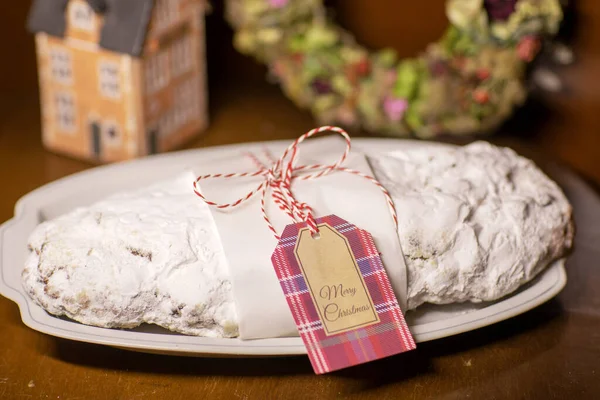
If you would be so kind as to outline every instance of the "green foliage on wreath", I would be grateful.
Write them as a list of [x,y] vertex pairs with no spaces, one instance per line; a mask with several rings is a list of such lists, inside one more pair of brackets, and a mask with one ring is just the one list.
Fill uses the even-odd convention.
[[562,18],[562,11],[558,0],[448,0],[445,5],[450,26],[438,42],[430,44],[418,58],[400,60],[394,51],[388,49],[372,52],[357,44],[352,36],[328,19],[322,0],[227,0],[228,18],[235,29],[235,47],[268,65],[271,73],[281,85],[286,95],[299,106],[311,110],[319,122],[340,124],[399,136],[413,134],[420,137],[431,137],[441,133],[465,134],[489,131],[507,119],[526,97],[525,78],[526,65],[532,61],[540,50],[542,38],[556,33]]

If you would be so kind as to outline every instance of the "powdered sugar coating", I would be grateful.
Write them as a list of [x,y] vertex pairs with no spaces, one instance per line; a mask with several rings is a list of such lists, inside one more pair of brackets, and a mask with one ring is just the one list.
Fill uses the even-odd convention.
[[533,278],[552,261],[563,256],[572,245],[573,229],[571,218],[571,206],[558,186],[538,169],[531,161],[519,156],[510,149],[496,147],[484,142],[479,142],[460,148],[441,148],[425,146],[411,150],[394,153],[391,157],[370,158],[376,176],[389,191],[395,203],[399,218],[399,235],[407,266],[408,282],[408,308],[413,309],[424,303],[443,304],[468,301],[476,302],[495,300],[510,293]]
[[141,190],[116,195],[89,207],[77,209],[52,221],[45,222],[38,226],[30,237],[29,244],[32,250],[23,272],[23,284],[30,296],[47,311],[56,315],[64,315],[83,323],[103,327],[131,328],[144,323],[156,324],[176,332],[213,337],[237,337],[237,321],[227,266],[217,231],[207,206],[198,200],[191,190],[193,176],[190,172],[173,181],[160,183]]
[[[23,284],[30,296],[51,314],[67,316],[84,324],[115,328],[131,328],[144,323],[152,323],[180,333],[213,337],[237,337],[237,318],[227,263],[210,210],[191,191],[192,174],[186,174],[173,181],[163,182],[144,189],[116,195],[38,226],[29,238],[31,252],[23,272]],[[572,243],[571,207],[559,188],[530,161],[518,156],[511,150],[498,148],[485,143],[476,143],[462,148],[448,149],[425,145],[415,149],[369,158],[376,176],[392,195],[398,212],[400,241],[405,254],[408,277],[408,308],[413,309],[426,302],[440,304],[457,302],[494,300],[510,293],[534,277],[553,260],[563,256]]]

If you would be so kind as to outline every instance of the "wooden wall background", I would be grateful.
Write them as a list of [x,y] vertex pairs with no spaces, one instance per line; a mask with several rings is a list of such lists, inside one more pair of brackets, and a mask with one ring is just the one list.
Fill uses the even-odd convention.
[[[502,130],[504,135],[518,135],[534,141],[552,156],[558,157],[595,181],[600,183],[600,66],[600,0],[570,0],[568,23],[561,36],[573,46],[577,59],[574,65],[561,68],[560,73],[567,87],[567,92],[553,95],[537,96]],[[427,43],[439,37],[447,23],[444,13],[444,0],[423,0],[415,2],[391,0],[329,0],[339,22],[353,31],[361,42],[372,47],[393,46],[404,56],[415,55]],[[34,111],[37,100],[37,81],[33,37],[23,28],[31,0],[22,0],[3,3],[0,18],[0,125],[10,116],[15,107],[31,107]],[[222,0],[213,0],[214,13],[208,17],[208,41],[209,77],[212,94],[217,92],[222,85],[244,84],[244,81],[264,80],[264,68],[235,52],[231,45],[231,32],[222,18]],[[18,134],[18,132],[2,132],[6,134]]]

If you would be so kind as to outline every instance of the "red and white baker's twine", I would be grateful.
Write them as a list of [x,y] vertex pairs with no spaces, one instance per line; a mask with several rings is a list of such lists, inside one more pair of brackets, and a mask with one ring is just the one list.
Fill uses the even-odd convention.
[[[199,176],[194,182],[194,192],[209,205],[221,209],[232,208],[238,206],[251,198],[261,191],[261,209],[265,222],[278,241],[280,237],[272,225],[265,211],[265,205],[268,189],[271,188],[271,196],[276,205],[296,222],[305,222],[313,235],[319,232],[311,207],[307,204],[296,200],[292,193],[291,186],[293,179],[305,180],[318,178],[335,171],[341,171],[357,175],[369,180],[381,189],[385,197],[397,229],[398,222],[394,204],[388,191],[373,177],[352,169],[341,167],[350,152],[351,146],[351,140],[347,132],[338,127],[330,126],[323,126],[309,131],[298,138],[286,149],[281,157],[275,162],[268,151],[265,152],[268,159],[273,163],[269,169],[253,153],[246,153],[260,169],[253,172],[249,172],[222,174],[210,174]],[[327,165],[319,164],[295,166],[296,159],[298,155],[298,147],[304,140],[324,132],[334,132],[342,136],[346,143],[346,148],[339,160],[333,164]],[[209,200],[199,191],[198,184],[201,180],[219,178],[227,179],[234,178],[251,177],[264,176],[265,178],[255,189],[233,202],[221,204]],[[299,175],[298,172],[314,171],[312,173]]]

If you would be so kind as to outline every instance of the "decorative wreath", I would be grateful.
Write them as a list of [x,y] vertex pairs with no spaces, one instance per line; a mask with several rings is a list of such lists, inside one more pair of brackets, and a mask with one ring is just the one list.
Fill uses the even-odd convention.
[[522,104],[526,96],[526,68],[540,50],[543,37],[555,34],[562,19],[562,10],[558,0],[447,0],[446,7],[450,26],[439,41],[428,46],[422,55],[413,59],[399,59],[393,49],[371,52],[356,43],[352,36],[327,18],[323,0],[227,0],[227,16],[235,31],[235,45],[238,50],[267,64],[271,73],[281,85],[286,95],[300,107],[309,108],[321,123],[337,123],[349,127],[363,127],[369,130],[399,136],[414,134],[420,137],[431,137],[444,132],[458,134],[490,131],[510,116],[515,107]]

